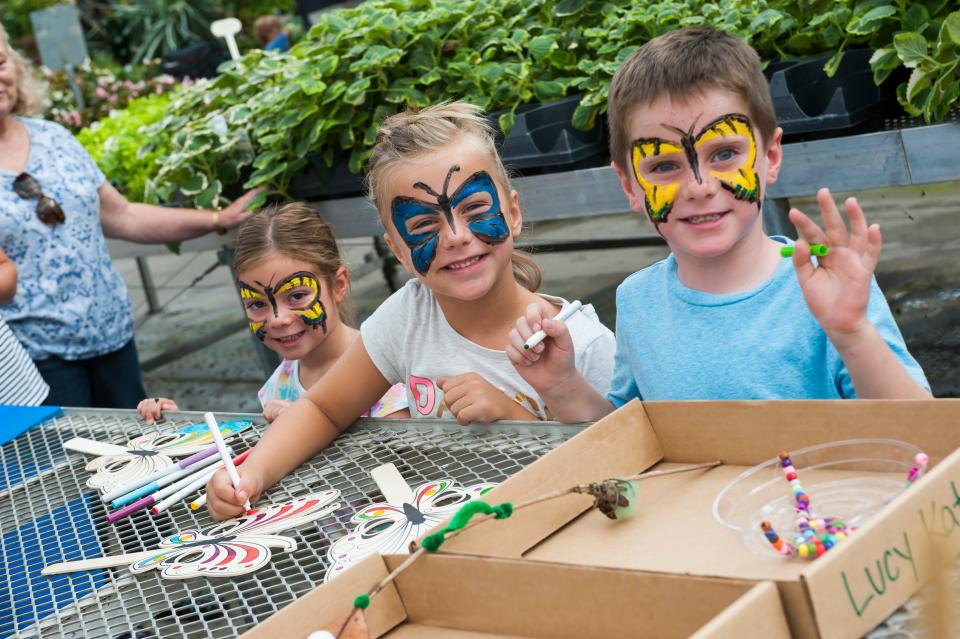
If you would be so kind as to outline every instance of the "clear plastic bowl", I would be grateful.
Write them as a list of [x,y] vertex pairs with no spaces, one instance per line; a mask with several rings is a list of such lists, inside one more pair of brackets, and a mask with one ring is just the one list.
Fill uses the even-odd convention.
[[[849,527],[859,527],[893,498],[906,488],[906,478],[920,449],[910,443],[887,439],[858,439],[831,442],[788,452],[802,486],[810,499],[810,513],[816,517],[830,516],[841,519]],[[770,521],[779,535],[789,542],[796,529],[795,500],[783,473],[779,457],[775,457],[742,473],[719,493],[713,504],[713,514],[720,523],[738,533],[746,546],[755,553],[779,555],[765,538],[760,527],[762,521]]]

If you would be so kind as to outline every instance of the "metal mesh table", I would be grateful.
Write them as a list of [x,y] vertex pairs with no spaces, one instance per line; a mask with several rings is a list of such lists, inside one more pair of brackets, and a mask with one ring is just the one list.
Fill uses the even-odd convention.
[[[318,489],[339,489],[342,508],[326,517],[285,534],[297,539],[296,552],[276,554],[269,565],[244,577],[224,579],[161,580],[156,571],[135,577],[123,568],[81,572],[49,578],[38,576],[42,566],[61,561],[154,549],[161,539],[178,531],[210,525],[205,509],[195,512],[180,504],[154,517],[143,510],[113,526],[105,521],[106,510],[96,493],[84,485],[89,475],[83,468],[90,457],[63,449],[62,443],[75,436],[118,444],[152,429],[137,418],[135,411],[64,409],[64,416],[31,430],[1,448],[0,479],[0,637],[109,637],[115,639],[145,639],[155,637],[234,637],[320,584],[328,567],[327,552],[332,542],[348,533],[350,516],[360,507],[382,498],[368,472],[377,466],[392,461],[410,485],[447,477],[462,485],[502,481],[579,432],[576,426],[516,423],[469,427],[432,420],[361,420],[330,446],[267,493],[266,500],[279,501]],[[259,423],[236,439],[233,448],[238,454],[255,443],[266,426]],[[177,413],[159,426],[164,429],[203,421],[201,414]],[[259,418],[251,415],[218,414],[218,419]]]

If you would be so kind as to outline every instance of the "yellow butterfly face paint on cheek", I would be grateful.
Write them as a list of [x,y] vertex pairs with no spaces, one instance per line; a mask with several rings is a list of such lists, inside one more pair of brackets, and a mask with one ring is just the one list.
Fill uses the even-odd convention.
[[651,157],[682,154],[684,150],[678,145],[658,139],[640,139],[633,142],[632,150],[632,163],[635,176],[644,193],[645,206],[648,216],[654,224],[666,222],[679,188],[679,183],[656,183],[646,179],[641,169],[641,164],[646,158]]
[[264,340],[266,333],[266,317],[268,313],[266,306],[266,297],[262,294],[241,282],[239,285],[240,296],[248,317],[248,324],[252,331],[260,341]]
[[315,276],[311,272],[302,271],[295,273],[279,284],[274,294],[279,298],[284,299],[288,293],[302,287],[308,290],[313,295],[306,299],[305,306],[297,307],[291,302],[290,310],[301,317],[304,323],[313,328],[321,327],[326,334],[327,330],[326,324],[327,314],[322,303],[319,284]]
[[742,162],[732,167],[720,169],[708,169],[709,174],[716,178],[724,189],[732,193],[737,200],[745,200],[760,205],[761,195],[759,178],[756,172],[756,161],[757,151],[756,140],[749,119],[742,114],[727,114],[706,126],[697,137],[696,146],[698,150],[709,144],[715,144],[718,139],[739,137],[748,139],[748,148]]

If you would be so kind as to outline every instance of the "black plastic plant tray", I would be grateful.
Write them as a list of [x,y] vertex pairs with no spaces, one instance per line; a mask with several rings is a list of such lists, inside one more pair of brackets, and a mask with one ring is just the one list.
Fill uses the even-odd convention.
[[829,54],[801,60],[775,63],[766,69],[772,99],[779,124],[787,135],[793,134],[839,130],[854,127],[883,111],[890,98],[874,83],[869,61],[873,51],[866,49],[846,51],[836,74],[831,79],[822,68],[829,58]]

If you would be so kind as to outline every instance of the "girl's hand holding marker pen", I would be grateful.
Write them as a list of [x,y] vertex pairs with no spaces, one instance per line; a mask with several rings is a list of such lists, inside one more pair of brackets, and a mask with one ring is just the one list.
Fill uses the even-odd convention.
[[[562,309],[557,315],[552,318],[555,321],[566,321],[581,309],[582,305],[580,301],[574,301],[568,306]],[[529,350],[535,347],[543,341],[547,336],[546,332],[541,329],[536,332],[527,339],[523,344],[523,350]]]
[[[240,483],[240,478],[228,451],[220,431],[219,426],[211,412],[205,412],[204,417],[216,445],[219,451],[228,475],[235,489],[239,489]],[[248,513],[252,508],[248,498],[243,505]]]

